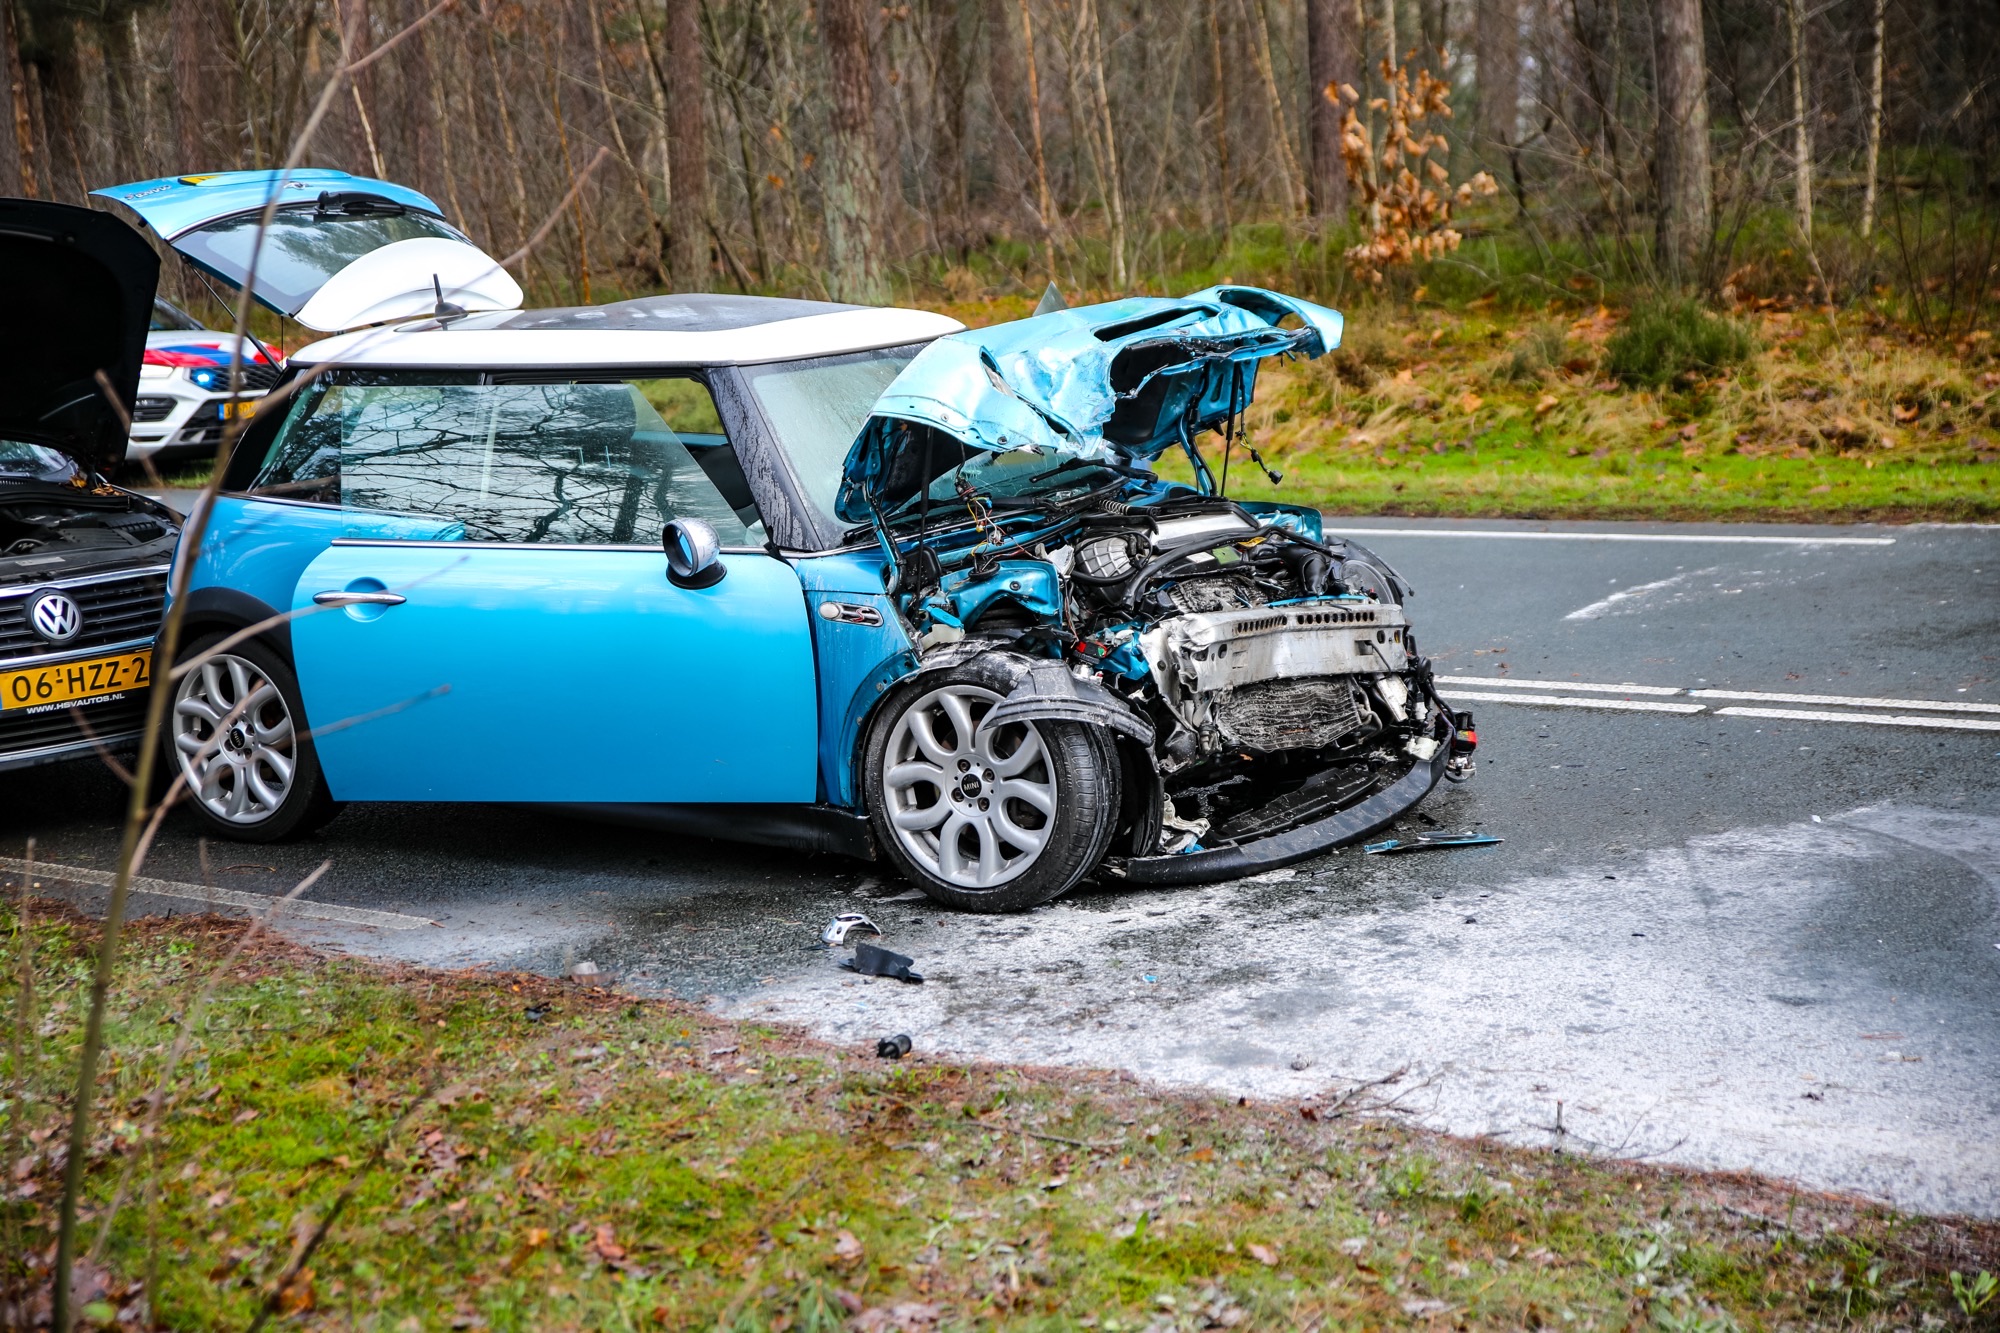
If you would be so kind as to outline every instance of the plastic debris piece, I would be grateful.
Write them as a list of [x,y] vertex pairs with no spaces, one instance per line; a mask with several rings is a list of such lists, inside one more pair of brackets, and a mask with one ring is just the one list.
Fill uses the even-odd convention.
[[1483,846],[1502,843],[1504,839],[1494,836],[1472,833],[1460,834],[1421,834],[1405,839],[1391,838],[1378,842],[1364,845],[1364,852],[1371,855],[1394,854],[1458,847]]
[[849,912],[835,915],[820,932],[820,939],[829,946],[844,946],[848,941],[849,935],[857,931],[879,937],[884,933],[864,914],[857,912]]
[[541,1022],[550,1012],[550,1006],[538,1003],[528,1006],[524,1011],[524,1017],[531,1022]]
[[589,986],[600,986],[607,983],[608,978],[594,962],[586,959],[575,962],[570,969],[570,978],[578,984]]
[[863,975],[886,977],[913,984],[923,982],[922,976],[910,970],[913,959],[864,942],[857,944],[854,958],[842,962],[842,967]]
[[879,1058],[897,1061],[912,1050],[912,1038],[906,1034],[898,1034],[878,1040],[875,1052]]

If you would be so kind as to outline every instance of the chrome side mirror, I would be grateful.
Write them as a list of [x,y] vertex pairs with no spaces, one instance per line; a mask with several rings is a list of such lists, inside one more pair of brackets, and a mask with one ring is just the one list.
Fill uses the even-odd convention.
[[667,559],[669,581],[677,587],[689,589],[704,589],[719,583],[728,571],[720,560],[720,543],[718,535],[710,524],[698,518],[683,518],[670,521],[663,528],[662,543]]

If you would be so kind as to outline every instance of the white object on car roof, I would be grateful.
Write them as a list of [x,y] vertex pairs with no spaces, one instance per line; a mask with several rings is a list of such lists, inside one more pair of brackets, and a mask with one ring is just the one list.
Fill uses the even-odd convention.
[[467,310],[517,310],[525,297],[520,286],[494,259],[472,245],[444,238],[424,237],[397,241],[358,257],[320,287],[293,316],[299,323],[318,332],[348,329],[432,313],[440,289],[445,300]]
[[818,303],[774,302],[788,317],[721,328],[648,328],[623,320],[620,327],[593,328],[571,316],[555,328],[528,325],[539,312],[468,317],[442,328],[431,319],[390,329],[362,330],[319,341],[292,353],[293,364],[339,363],[358,366],[573,367],[744,365],[835,355],[929,341],[966,327],[946,315],[911,309],[823,305],[821,313],[792,316],[789,309]]

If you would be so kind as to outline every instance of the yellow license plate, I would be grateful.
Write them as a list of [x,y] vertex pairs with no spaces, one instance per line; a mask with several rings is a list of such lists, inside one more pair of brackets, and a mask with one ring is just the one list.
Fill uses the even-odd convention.
[[222,420],[249,419],[254,416],[257,406],[256,400],[230,400],[220,404],[220,416]]
[[92,701],[146,687],[150,682],[151,653],[146,651],[0,673],[0,711],[34,710],[82,701]]

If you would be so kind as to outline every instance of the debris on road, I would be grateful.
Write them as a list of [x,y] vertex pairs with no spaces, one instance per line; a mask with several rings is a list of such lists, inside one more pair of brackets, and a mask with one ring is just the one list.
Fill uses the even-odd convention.
[[864,975],[886,977],[910,983],[921,983],[924,977],[910,970],[913,959],[867,943],[859,943],[853,959],[844,961],[840,966]]
[[570,979],[578,984],[588,986],[600,986],[608,984],[609,979],[592,960],[578,960],[569,970]]
[[879,1039],[876,1046],[876,1053],[879,1058],[891,1060],[898,1060],[912,1050],[912,1038],[905,1033]]
[[1390,838],[1379,842],[1364,845],[1364,852],[1371,855],[1397,854],[1420,851],[1458,847],[1484,846],[1502,843],[1504,839],[1494,836],[1472,833],[1459,834],[1419,834],[1407,839]]
[[827,945],[837,947],[847,945],[849,934],[858,931],[880,937],[884,934],[869,917],[859,912],[848,912],[835,915],[821,931],[820,938]]

